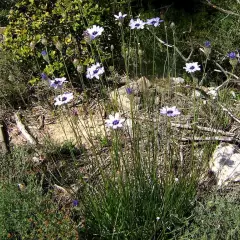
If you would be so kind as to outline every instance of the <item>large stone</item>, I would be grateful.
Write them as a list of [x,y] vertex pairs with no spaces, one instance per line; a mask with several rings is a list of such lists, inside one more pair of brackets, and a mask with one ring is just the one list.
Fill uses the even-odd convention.
[[210,168],[214,173],[216,177],[218,186],[221,187],[228,184],[230,182],[236,182],[240,181],[240,149],[236,145],[230,144],[220,143],[217,147],[214,152],[210,161]]
[[[140,96],[145,92],[151,87],[151,83],[150,82],[147,78],[143,77],[142,77],[136,81],[132,82],[129,83],[124,86],[112,91],[110,95],[111,100],[118,105],[118,107],[124,111],[130,111],[132,106],[132,110],[136,110],[139,108],[140,100]],[[127,88],[128,89],[132,92],[131,93],[127,92]]]

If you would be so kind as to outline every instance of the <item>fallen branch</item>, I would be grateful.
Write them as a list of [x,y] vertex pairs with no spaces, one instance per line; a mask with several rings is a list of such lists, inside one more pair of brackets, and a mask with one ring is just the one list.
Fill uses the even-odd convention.
[[211,137],[202,137],[186,138],[182,138],[178,140],[185,142],[189,142],[198,141],[196,142],[205,141],[216,141],[231,142],[236,142],[234,141],[240,142],[240,141],[235,138],[236,137],[230,137],[218,136],[215,136]]
[[229,132],[225,132],[225,131],[212,128],[204,127],[196,125],[195,124],[193,128],[192,126],[188,124],[184,124],[172,123],[171,121],[171,126],[174,127],[183,129],[192,130],[197,129],[203,131],[214,133],[221,134],[225,136],[234,137],[236,138],[236,135],[233,133]]
[[210,1],[207,0],[202,2],[210,6],[215,9],[216,9],[221,12],[225,13],[229,15],[232,15],[240,17],[240,15],[237,13],[227,10],[226,10],[215,5],[210,2]]
[[162,44],[170,48],[174,48],[175,50],[185,62],[188,62],[191,57],[193,53],[193,47],[191,47],[191,51],[188,57],[187,58],[183,56],[183,55],[179,49],[174,45],[171,45],[166,43],[155,35],[154,36],[157,40],[158,41]]
[[240,123],[240,120],[236,117],[226,108],[220,104],[219,104],[221,107],[223,111],[227,112],[228,115],[233,118],[236,122]]
[[16,112],[14,115],[18,130],[21,132],[24,137],[29,143],[33,145],[37,144],[36,140],[30,135],[21,121],[20,118]]

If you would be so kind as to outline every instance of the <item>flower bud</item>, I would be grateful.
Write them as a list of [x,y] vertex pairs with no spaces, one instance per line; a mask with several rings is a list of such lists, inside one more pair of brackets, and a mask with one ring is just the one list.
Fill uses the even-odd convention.
[[175,24],[176,23],[172,22],[171,21],[170,28],[174,30],[175,28]]
[[79,63],[79,60],[78,59],[74,59],[73,62],[73,63],[76,67]]
[[55,45],[58,50],[61,51],[62,51],[62,45],[58,40]]
[[77,68],[77,72],[82,73],[83,71],[83,67],[80,65],[78,65]]
[[33,51],[35,48],[36,43],[34,41],[33,40],[30,44],[30,47]]
[[41,43],[46,46],[47,44],[47,39],[46,38],[42,38]]

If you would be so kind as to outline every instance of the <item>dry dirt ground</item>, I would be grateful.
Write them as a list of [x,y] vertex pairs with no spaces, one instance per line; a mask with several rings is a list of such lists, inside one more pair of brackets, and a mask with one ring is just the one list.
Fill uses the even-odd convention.
[[[19,115],[21,116],[21,121],[26,127],[28,132],[38,143],[42,144],[46,141],[52,141],[60,144],[66,141],[71,141],[74,143],[80,143],[75,139],[81,139],[81,144],[83,144],[88,148],[91,144],[89,140],[90,138],[93,139],[105,135],[106,131],[103,117],[102,116],[102,109],[99,110],[100,106],[94,106],[91,110],[91,114],[83,112],[82,106],[76,107],[72,110],[67,112],[57,112],[55,113],[49,109],[44,108],[40,106],[38,106],[26,111],[19,111]],[[10,146],[17,146],[27,144],[27,140],[17,127],[15,119],[13,115],[9,114],[6,121],[7,129],[9,137],[10,142]]]

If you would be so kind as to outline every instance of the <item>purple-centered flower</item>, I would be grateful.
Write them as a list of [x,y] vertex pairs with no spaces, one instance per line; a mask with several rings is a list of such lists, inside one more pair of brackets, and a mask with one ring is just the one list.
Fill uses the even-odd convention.
[[150,19],[149,20],[148,18],[146,24],[149,25],[156,27],[160,25],[161,24],[159,23],[164,21],[162,20],[158,17]]
[[164,108],[160,109],[160,113],[169,117],[173,117],[181,114],[181,112],[175,107],[177,106],[169,107],[165,106],[167,107],[162,107]]
[[126,93],[130,95],[131,94],[133,93],[133,89],[131,88],[126,88]]
[[101,35],[104,30],[104,28],[102,27],[98,27],[100,26],[93,25],[93,26],[92,28],[88,28],[85,33],[86,34],[88,34],[88,37],[91,39],[89,40],[93,40],[97,37]]
[[137,20],[131,19],[129,25],[131,29],[144,29],[144,26],[146,23],[142,21],[142,20],[138,18]]
[[73,98],[73,93],[65,93],[61,95],[58,95],[58,96],[54,98],[55,102],[54,105],[59,106],[65,104],[66,104],[72,100]]
[[116,20],[120,22],[123,22],[125,17],[128,15],[126,14],[122,14],[120,11],[118,15],[114,15],[115,19]]
[[123,127],[122,123],[126,120],[122,118],[121,117],[119,113],[115,113],[115,115],[109,115],[109,119],[105,120],[106,124],[106,126],[110,128],[115,129]]
[[210,41],[206,41],[205,40],[204,45],[206,48],[210,48],[211,46],[211,45]]
[[196,71],[200,71],[201,69],[200,70],[200,65],[198,65],[198,62],[195,62],[191,63],[186,63],[186,66],[184,67],[183,68],[187,71],[185,72],[192,73]]
[[87,72],[86,76],[88,79],[92,79],[95,78],[99,79],[100,75],[102,75],[104,72],[104,67],[100,67],[102,66],[98,63],[97,63],[95,64],[94,64],[90,67],[87,69]]
[[44,49],[41,53],[41,54],[43,57],[47,55],[47,53]]
[[79,205],[79,201],[75,199],[76,200],[72,200],[74,201],[72,202],[74,207],[77,207]]
[[65,77],[61,77],[63,78],[55,78],[54,80],[50,80],[49,83],[50,83],[50,87],[53,87],[55,89],[61,89],[63,85],[64,82],[67,82]]
[[41,76],[42,80],[48,80],[48,77],[46,73],[41,73]]
[[229,54],[228,52],[228,57],[231,59],[235,59],[236,57],[236,53],[234,52],[230,52]]

